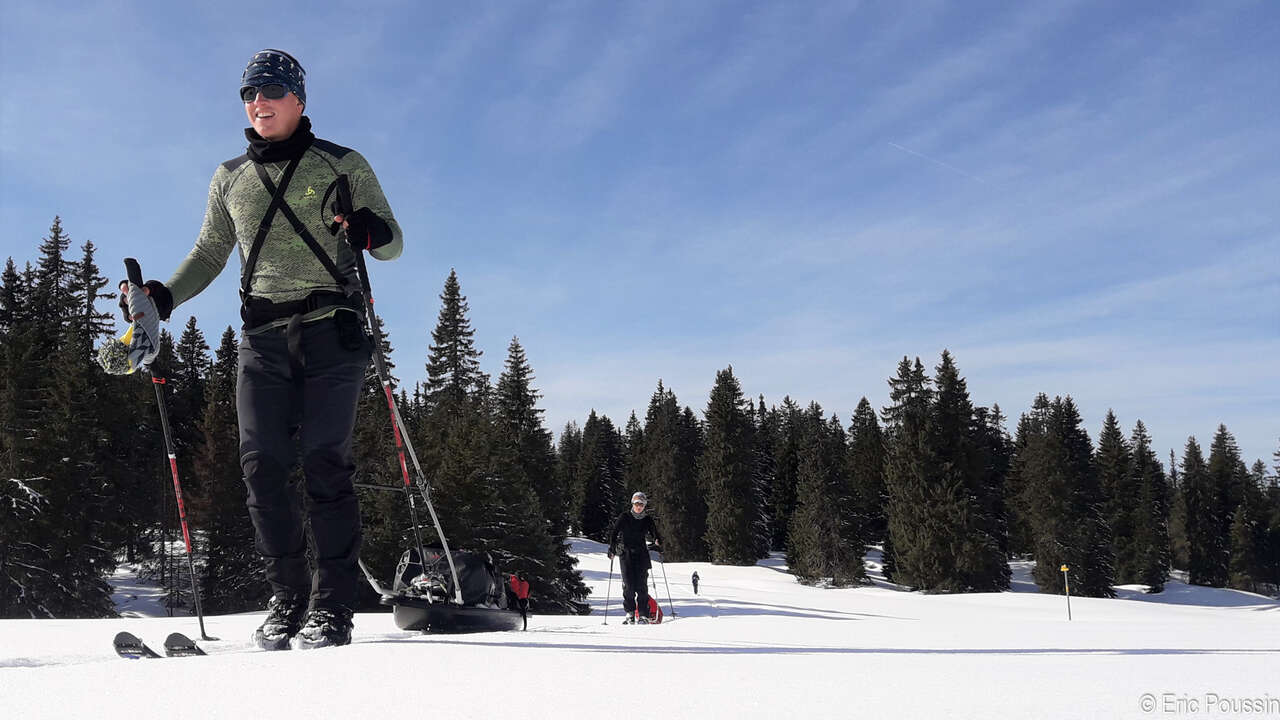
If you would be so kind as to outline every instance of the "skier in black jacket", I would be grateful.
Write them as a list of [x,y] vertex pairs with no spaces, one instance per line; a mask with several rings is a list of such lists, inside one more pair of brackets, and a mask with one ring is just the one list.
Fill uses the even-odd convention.
[[[623,624],[637,623],[646,624],[649,620],[648,571],[651,565],[646,539],[647,534],[653,535],[655,548],[661,549],[661,540],[653,519],[645,513],[647,498],[643,492],[635,492],[632,497],[631,509],[620,514],[613,525],[609,538],[609,558],[613,559],[616,551],[620,556],[620,568],[623,584],[622,594],[624,611],[628,614]],[[623,537],[621,548],[615,551],[619,534]]]

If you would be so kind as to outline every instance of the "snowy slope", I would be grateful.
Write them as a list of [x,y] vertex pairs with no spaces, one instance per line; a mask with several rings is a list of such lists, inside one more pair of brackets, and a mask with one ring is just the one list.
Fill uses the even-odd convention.
[[[402,633],[385,614],[360,614],[353,646],[323,651],[268,653],[251,650],[247,639],[262,613],[207,617],[210,657],[129,662],[115,657],[109,642],[118,629],[133,631],[158,648],[169,631],[199,632],[194,618],[123,618],[115,620],[0,620],[0,714],[7,718],[254,718],[258,717],[429,718],[657,718],[1037,717],[1280,716],[1280,604],[1259,595],[1171,584],[1163,595],[1147,596],[1130,587],[1116,600],[1072,599],[1073,621],[1067,622],[1063,598],[1025,592],[935,597],[903,592],[880,580],[875,587],[835,590],[799,586],[777,558],[748,569],[693,563],[664,566],[677,619],[657,626],[621,626],[614,575],[609,624],[602,623],[609,566],[601,545],[580,539],[574,543],[597,610],[591,616],[531,618],[530,631],[460,636],[426,636]],[[1025,567],[1015,565],[1015,590],[1034,590]],[[654,565],[664,609],[669,609],[662,566]],[[694,596],[688,579],[698,570],[703,594]]]

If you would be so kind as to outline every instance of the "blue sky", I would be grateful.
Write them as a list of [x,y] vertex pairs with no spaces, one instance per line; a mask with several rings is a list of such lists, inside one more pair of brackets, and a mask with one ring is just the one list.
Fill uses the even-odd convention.
[[[527,350],[553,431],[595,409],[623,425],[633,408],[641,415],[660,377],[685,405],[703,409],[717,370],[732,364],[748,396],[817,402],[846,421],[862,395],[879,408],[887,403],[887,380],[904,354],[934,366],[949,347],[979,404],[998,403],[1014,423],[1038,392],[1075,397],[1095,440],[1108,407],[1127,431],[1143,419],[1163,460],[1194,434],[1206,448],[1219,422],[1233,431],[1249,463],[1280,448],[1280,191],[1280,6],[1272,2],[544,2],[174,3],[5,1],[0,29],[0,206],[9,223],[0,254],[29,261],[56,214],[77,245],[91,239],[110,273],[126,254],[139,257],[148,276],[165,280],[195,240],[214,166],[243,152],[246,120],[235,90],[245,61],[263,46],[287,49],[307,67],[308,111],[319,136],[358,149],[371,161],[407,237],[401,259],[372,266],[375,296],[396,348],[397,375],[410,385],[421,378],[445,276],[457,269],[486,371],[497,377],[513,335]],[[212,343],[237,318],[237,258],[216,283],[175,313],[175,331],[193,313]]]

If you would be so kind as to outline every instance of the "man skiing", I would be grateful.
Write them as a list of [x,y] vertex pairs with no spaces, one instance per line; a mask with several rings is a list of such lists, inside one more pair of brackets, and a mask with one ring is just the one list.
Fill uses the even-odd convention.
[[[351,449],[357,402],[373,350],[362,323],[355,253],[366,252],[381,260],[394,260],[402,250],[402,234],[371,167],[358,152],[315,137],[305,110],[304,68],[287,52],[268,48],[254,55],[243,72],[239,93],[249,124],[247,153],[221,164],[213,174],[202,228],[193,248],[166,283],[147,281],[145,293],[130,293],[128,315],[134,321],[148,313],[166,320],[174,308],[201,292],[222,271],[232,250],[238,248],[242,259],[241,314],[244,321],[238,357],[237,402],[241,464],[256,541],[273,594],[264,623],[254,632],[254,642],[263,649],[312,648],[350,643],[361,539],[360,515],[353,487],[354,464]],[[316,567],[308,567],[303,506],[289,479],[300,453],[307,497],[305,510]],[[344,216],[334,204],[342,175],[351,190],[351,211]]]
[[[631,509],[620,514],[610,530],[608,557],[612,560],[618,552],[623,585],[622,594],[624,610],[627,616],[623,624],[637,623],[646,624],[649,620],[648,572],[651,566],[646,535],[653,535],[655,548],[661,548],[661,540],[652,517],[646,514],[647,498],[643,492],[635,492],[632,497]],[[619,552],[615,550],[619,534],[622,538],[622,545]]]
[[692,586],[695,594],[698,594],[699,579],[699,575],[696,570],[691,575]]

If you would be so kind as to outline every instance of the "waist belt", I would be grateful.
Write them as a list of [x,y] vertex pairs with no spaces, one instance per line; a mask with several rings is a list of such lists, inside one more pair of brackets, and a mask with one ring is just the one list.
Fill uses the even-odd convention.
[[241,310],[242,317],[246,328],[254,328],[278,320],[298,315],[303,315],[324,308],[333,306],[348,307],[358,312],[362,306],[357,297],[349,297],[339,292],[317,291],[300,300],[278,303],[255,297],[248,297]]

